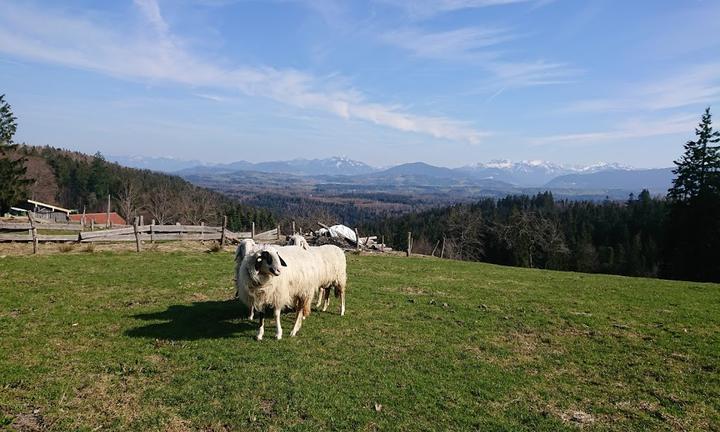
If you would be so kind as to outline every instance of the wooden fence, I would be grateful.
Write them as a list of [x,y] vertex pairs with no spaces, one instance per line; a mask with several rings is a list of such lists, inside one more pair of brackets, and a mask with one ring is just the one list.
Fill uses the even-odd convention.
[[[9,222],[0,222],[0,242],[32,242],[36,253],[38,242],[72,242],[83,243],[106,242],[136,242],[139,251],[141,242],[170,241],[218,241],[224,244],[228,242],[236,242],[242,239],[254,239],[260,242],[271,242],[280,240],[279,227],[271,230],[255,234],[255,228],[253,223],[252,231],[244,232],[233,232],[224,228],[228,219],[224,218],[223,226],[189,225],[138,225],[137,218],[132,225],[99,230],[77,223],[53,223],[41,222],[29,214],[27,223]],[[43,233],[39,231],[58,231],[71,233]]]

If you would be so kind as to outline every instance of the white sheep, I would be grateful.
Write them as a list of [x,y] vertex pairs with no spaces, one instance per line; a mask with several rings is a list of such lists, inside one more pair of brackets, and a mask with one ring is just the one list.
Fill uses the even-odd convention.
[[[258,249],[258,245],[251,239],[244,239],[240,241],[235,253],[235,268],[236,282],[238,278],[238,272],[242,262],[245,257]],[[236,284],[235,298],[239,300],[249,308],[249,319],[254,319],[254,309],[250,303],[247,291],[243,289],[240,285]]]
[[255,251],[244,257],[238,269],[236,283],[239,292],[247,293],[247,299],[249,303],[257,312],[260,326],[256,339],[262,340],[264,333],[264,312],[267,307],[273,307],[277,329],[276,338],[281,340],[282,334],[280,315],[284,308],[291,308],[297,312],[297,318],[290,336],[295,336],[301,327],[303,318],[310,314],[311,303],[315,291],[321,283],[320,277],[321,265],[318,259],[308,251],[297,247],[278,248],[268,247],[263,249]]
[[346,261],[346,256],[342,249],[333,245],[324,245],[316,247],[310,247],[309,252],[319,259],[321,264],[321,273],[320,275],[321,283],[318,288],[318,299],[316,308],[319,308],[322,302],[324,302],[323,311],[327,310],[329,303],[329,297],[331,289],[334,289],[335,296],[341,299],[340,315],[344,317],[345,309],[345,295],[347,282]]
[[310,251],[320,259],[323,265],[321,274],[322,284],[318,287],[317,296],[318,298],[316,306],[319,310],[324,301],[324,306],[322,310],[326,311],[329,304],[329,300],[330,290],[334,288],[335,292],[335,296],[341,298],[341,309],[340,313],[343,317],[345,310],[346,266],[346,258],[344,252],[339,247],[332,245],[325,245],[317,247],[310,247],[304,236],[296,234],[288,237],[287,245],[294,245]]
[[298,234],[294,234],[294,235],[288,237],[287,241],[287,245],[289,246],[293,245],[302,247],[303,249],[307,250],[311,249],[307,241],[304,236]]

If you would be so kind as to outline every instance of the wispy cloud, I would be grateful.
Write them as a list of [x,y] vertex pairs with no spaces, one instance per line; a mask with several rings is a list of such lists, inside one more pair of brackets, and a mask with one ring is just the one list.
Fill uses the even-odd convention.
[[467,27],[443,32],[427,32],[414,28],[407,28],[388,32],[382,35],[381,39],[387,43],[409,51],[419,57],[438,59],[461,60],[475,60],[481,57],[487,58],[493,56],[480,50],[514,38],[506,29],[491,28]]
[[159,33],[164,35],[170,30],[168,25],[162,16],[160,10],[158,3],[154,0],[134,0],[134,4],[140,9],[146,19],[155,29]]
[[368,101],[363,93],[337,79],[317,77],[292,69],[279,69],[268,66],[228,68],[194,54],[184,47],[181,40],[170,33],[169,28],[155,0],[134,0],[144,18],[155,30],[155,35],[123,33],[87,17],[6,2],[0,2],[0,52],[34,60],[94,71],[125,79],[173,83],[269,98],[291,106],[323,111],[348,119],[356,119],[399,130],[429,135],[437,138],[477,143],[487,134],[474,128],[469,123],[440,116],[427,116],[410,113],[397,106]]
[[376,1],[403,9],[409,15],[416,18],[427,18],[438,14],[466,9],[473,9],[521,3],[527,3],[542,4],[547,3],[547,0],[376,0]]
[[507,29],[495,28],[467,27],[448,31],[434,32],[424,31],[418,28],[408,28],[391,31],[381,35],[381,41],[410,52],[415,56],[429,59],[472,63],[490,74],[493,87],[505,88],[565,83],[570,81],[578,75],[580,71],[563,63],[540,60],[530,61],[515,61],[506,58],[496,46],[519,37]]
[[679,108],[700,104],[708,104],[720,102],[720,62],[708,64],[689,66],[676,75],[651,82],[639,83],[621,91],[622,95],[610,98],[587,99],[575,102],[566,107],[567,111],[575,112],[628,111],[646,110],[651,111]]
[[643,138],[681,134],[691,135],[699,120],[698,115],[690,114],[682,114],[660,119],[632,119],[621,123],[610,130],[554,135],[530,139],[530,144],[536,146],[555,145],[560,144],[574,146],[580,146],[626,140],[636,138]]

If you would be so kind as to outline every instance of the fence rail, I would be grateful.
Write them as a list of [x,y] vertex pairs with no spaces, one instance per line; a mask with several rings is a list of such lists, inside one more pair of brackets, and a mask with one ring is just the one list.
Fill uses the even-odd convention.
[[[254,238],[259,241],[274,241],[280,238],[277,228],[253,235],[254,231],[232,232],[221,226],[193,225],[140,225],[134,224],[115,228],[86,231],[89,227],[81,224],[41,223],[30,215],[28,223],[0,222],[0,242],[31,242],[36,245],[40,242],[78,242],[82,243],[99,242],[138,242],[138,250],[140,242],[171,241],[219,241],[223,242]],[[76,231],[78,234],[42,234],[37,231]]]

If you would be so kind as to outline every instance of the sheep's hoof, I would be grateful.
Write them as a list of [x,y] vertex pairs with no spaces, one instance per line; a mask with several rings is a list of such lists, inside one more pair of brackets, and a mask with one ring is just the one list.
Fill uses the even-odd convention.
[[282,335],[277,335],[276,338],[277,340],[281,340],[282,339]]
[[258,341],[262,341],[263,338],[264,337],[259,335],[254,338]]

